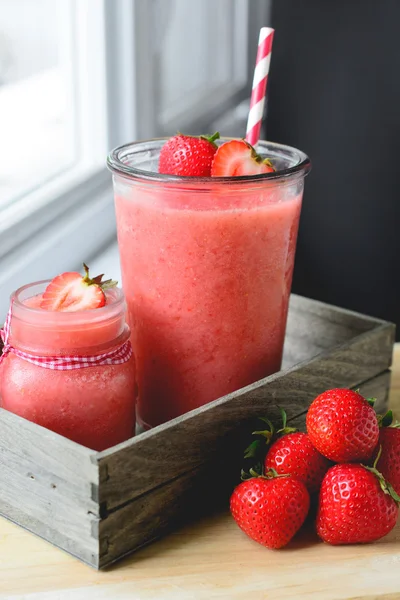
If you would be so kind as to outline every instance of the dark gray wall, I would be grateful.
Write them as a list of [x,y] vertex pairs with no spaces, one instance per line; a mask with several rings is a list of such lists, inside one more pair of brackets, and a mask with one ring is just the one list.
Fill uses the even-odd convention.
[[272,25],[276,30],[270,76],[267,130],[269,139],[297,146],[309,154],[313,163],[313,170],[307,181],[300,231],[293,291],[400,323],[400,154],[399,150],[400,128],[400,0],[322,0],[274,0],[272,7]]

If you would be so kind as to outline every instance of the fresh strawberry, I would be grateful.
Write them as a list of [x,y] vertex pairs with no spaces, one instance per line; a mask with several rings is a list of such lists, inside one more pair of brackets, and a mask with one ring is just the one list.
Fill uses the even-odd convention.
[[83,276],[77,272],[66,272],[54,278],[47,287],[43,295],[40,307],[44,310],[69,312],[99,308],[106,304],[106,298],[104,290],[108,289],[117,285],[117,282],[110,280],[102,281],[103,275],[100,275],[92,279],[89,276],[89,268],[84,264],[85,275]]
[[366,399],[357,392],[346,389],[332,389],[321,394],[310,405],[306,418],[307,431],[311,442],[318,451],[330,460],[337,462],[352,462],[369,461],[378,442],[379,434],[378,420],[375,412]]
[[396,493],[400,496],[400,432],[399,423],[394,426],[388,427],[384,427],[380,430],[378,446],[375,453],[376,456],[380,448],[381,451],[380,457],[377,463],[377,469],[381,472],[383,476],[393,487]]
[[307,490],[302,482],[293,478],[279,476],[274,478],[257,477],[249,479],[238,485],[231,496],[230,507],[232,515],[239,527],[251,538],[261,544],[270,548],[281,548],[289,542],[303,524],[309,510],[310,498]]
[[224,143],[220,146],[216,152],[212,163],[211,172],[211,177],[243,176],[274,172],[274,169],[270,161],[259,156],[251,145],[244,140],[232,140]]
[[334,545],[372,542],[381,538],[391,531],[395,526],[398,514],[398,499],[394,492],[375,468],[365,467],[359,464],[340,464],[332,467],[326,474],[321,486],[316,526],[318,535],[326,542]]
[[215,140],[219,138],[219,133],[216,133],[212,136],[202,136],[198,137],[179,134],[170,138],[164,145],[161,150],[159,160],[159,173],[164,174],[183,176],[202,177],[209,177],[211,174],[211,165],[215,154],[217,150]]
[[325,474],[330,466],[330,462],[315,449],[306,433],[297,432],[285,435],[273,443],[268,452],[265,461],[265,472],[274,469],[279,474],[288,474],[302,481],[305,485],[310,493],[318,491]]

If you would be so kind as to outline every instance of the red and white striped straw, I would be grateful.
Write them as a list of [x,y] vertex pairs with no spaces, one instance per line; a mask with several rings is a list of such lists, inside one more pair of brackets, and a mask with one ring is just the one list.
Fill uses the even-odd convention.
[[274,33],[274,29],[266,27],[262,27],[260,31],[257,55],[253,81],[252,92],[250,104],[250,110],[247,124],[246,139],[251,145],[256,146],[259,140],[264,108],[268,76],[270,64],[273,39]]

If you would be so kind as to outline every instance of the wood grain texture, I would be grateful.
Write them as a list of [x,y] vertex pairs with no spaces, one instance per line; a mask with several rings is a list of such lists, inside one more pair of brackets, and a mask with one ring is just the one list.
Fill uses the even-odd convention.
[[91,500],[92,486],[98,483],[98,475],[96,467],[91,461],[92,451],[59,435],[0,408],[0,465],[8,465],[14,472],[22,477],[35,482],[34,486],[47,490],[52,489],[52,484],[56,485],[57,492],[61,498],[79,502],[86,502],[87,509],[94,512],[98,510],[96,502]]
[[290,300],[283,361],[283,368],[289,368],[300,362],[308,360],[320,353],[332,349],[334,345],[342,344],[361,334],[373,329],[385,322],[344,309],[338,308],[313,300],[292,294]]
[[[113,512],[100,522],[99,529],[101,545],[99,566],[102,568],[141,547],[155,540],[166,533],[195,518],[199,518],[218,506],[225,505],[232,488],[226,473],[221,475],[222,465],[221,461],[215,461],[214,465],[203,465],[146,494]],[[232,478],[232,469],[229,477]]]
[[97,567],[98,557],[97,527],[100,511],[99,504],[92,498],[93,490],[98,489],[98,470],[91,460],[91,451],[52,432],[6,411],[0,408],[0,513],[5,516],[91,564]]
[[[284,551],[270,551],[249,540],[237,527],[227,512],[222,512],[180,529],[161,540],[144,548],[114,567],[101,572],[97,572],[6,520],[0,519],[0,600],[141,600],[208,600],[212,598],[223,600],[247,600],[251,598],[267,600],[392,600],[400,598],[400,522],[392,532],[376,544],[352,546],[334,547],[319,542],[310,528],[304,530]],[[400,346],[396,346],[390,404],[400,419]]]
[[[309,404],[318,393],[333,387],[361,387],[365,382],[387,370],[390,365],[394,338],[394,325],[351,313],[313,301],[296,297],[291,306],[290,328],[296,330],[294,349],[289,338],[287,350],[294,360],[297,355],[304,357],[304,348],[311,348],[310,352],[320,352],[317,356],[224,397],[141,435],[117,447],[98,454],[96,458],[104,474],[104,481],[99,490],[99,498],[107,510],[111,510],[188,471],[188,467],[200,465],[221,452],[231,437],[250,419],[266,413],[272,418],[279,414],[277,406],[284,406],[290,419],[303,414]],[[331,349],[322,352],[318,345],[326,334],[324,322],[328,329]],[[334,346],[333,329],[338,326],[338,345]]]

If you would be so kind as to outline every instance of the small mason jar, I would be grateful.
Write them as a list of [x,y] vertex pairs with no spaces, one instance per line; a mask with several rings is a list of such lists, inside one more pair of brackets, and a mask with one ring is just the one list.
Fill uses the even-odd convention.
[[[134,435],[135,421],[135,365],[133,355],[124,362],[114,361],[110,364],[83,366],[74,369],[56,370],[33,364],[11,350],[4,356],[0,366],[0,403],[3,408],[94,450],[100,451],[126,440]],[[106,354],[123,346],[130,338],[130,331],[125,321],[125,303],[122,290],[114,288],[106,292],[107,302],[105,306],[97,309],[72,312],[47,311],[40,308],[41,297],[49,282],[44,281],[27,285],[17,290],[12,296],[12,313],[9,344],[14,349],[40,359],[76,356],[89,359],[85,364],[90,364],[90,357]]]

